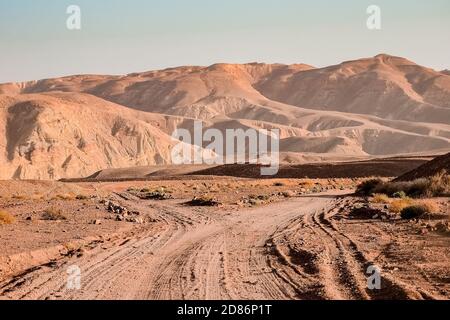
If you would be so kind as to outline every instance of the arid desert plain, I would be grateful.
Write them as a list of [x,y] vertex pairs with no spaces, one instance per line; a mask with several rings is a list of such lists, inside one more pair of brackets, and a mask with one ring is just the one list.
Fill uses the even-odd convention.
[[[436,71],[403,58],[382,54],[322,68],[301,64],[217,64],[207,67],[190,66],[118,76],[84,75],[0,85],[0,295],[0,299],[250,299],[265,300],[358,299],[450,299],[450,76],[448,71]],[[260,176],[261,163],[201,164],[173,164],[170,157],[174,142],[171,135],[175,128],[191,129],[194,121],[201,121],[204,128],[224,132],[228,129],[279,130],[279,168],[275,176]],[[203,144],[190,147],[207,148]]]

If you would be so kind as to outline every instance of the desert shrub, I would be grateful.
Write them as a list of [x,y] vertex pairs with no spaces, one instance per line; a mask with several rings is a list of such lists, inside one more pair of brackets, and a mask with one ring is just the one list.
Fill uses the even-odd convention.
[[431,196],[441,196],[449,195],[450,193],[450,175],[444,170],[439,173],[429,178],[428,195]]
[[413,206],[408,206],[402,209],[401,214],[400,214],[402,219],[414,219],[419,218],[427,213],[426,209],[424,206],[420,205],[411,205]]
[[355,207],[350,211],[349,216],[354,219],[371,219],[376,215],[381,215],[382,211],[378,209],[367,207]]
[[390,204],[389,207],[389,211],[393,213],[398,213],[402,212],[403,209],[414,204],[414,203],[413,199],[405,197],[405,198],[393,200]]
[[149,200],[162,200],[173,199],[172,195],[168,194],[171,192],[162,187],[155,190],[152,190],[148,188],[142,188],[139,192],[135,193],[140,199]]
[[147,192],[138,194],[138,197],[142,199],[151,200],[164,200],[173,199],[172,195],[171,195],[167,193],[163,192],[156,190],[158,191]]
[[373,179],[362,182],[357,188],[356,194],[362,196],[370,196],[377,193],[381,194],[385,194],[390,197],[397,198],[401,198],[410,197],[414,198],[444,196],[450,194],[450,176],[444,171],[429,178],[422,178],[411,181],[398,181],[384,182],[379,179]]
[[413,204],[402,209],[401,213],[401,217],[404,219],[410,219],[419,218],[425,215],[425,214],[430,215],[434,213],[438,213],[440,209],[439,205],[434,201],[429,199],[425,199]]
[[419,179],[409,182],[385,182],[377,186],[375,189],[376,192],[386,194],[391,197],[399,198],[403,198],[407,196],[412,197],[418,197],[426,194],[426,191],[428,187],[428,183],[427,179]]
[[407,196],[405,192],[403,191],[397,191],[399,192],[395,192],[392,196],[394,198],[406,198]]
[[425,178],[420,178],[422,179],[417,179],[408,183],[406,183],[406,190],[404,190],[407,195],[411,197],[417,197],[426,196],[428,195],[429,185],[429,180]]
[[62,210],[54,208],[49,208],[45,210],[42,216],[42,219],[45,220],[57,221],[58,220],[65,220],[68,218],[63,214]]
[[1,210],[0,211],[0,225],[2,225],[11,224],[15,222],[15,218],[9,213],[5,211]]
[[427,213],[431,214],[434,213],[438,213],[440,210],[440,206],[434,201],[430,199],[423,199],[425,200],[420,200],[418,204],[419,205],[423,207]]
[[190,201],[189,201],[185,204],[192,206],[219,206],[220,204],[220,203],[217,199],[205,195],[205,196],[195,197]]
[[268,195],[249,195],[248,198],[251,199],[260,200],[265,201],[270,200],[270,196]]
[[371,200],[372,203],[388,203],[390,202],[390,198],[385,194],[374,194]]
[[375,193],[375,189],[379,186],[383,184],[382,180],[378,178],[374,179],[365,180],[357,186],[356,193],[357,195],[364,196],[371,196]]
[[243,203],[247,203],[251,205],[257,205],[269,202],[270,200],[270,195],[256,195],[252,194],[254,195],[250,195],[247,197],[243,197],[241,201]]

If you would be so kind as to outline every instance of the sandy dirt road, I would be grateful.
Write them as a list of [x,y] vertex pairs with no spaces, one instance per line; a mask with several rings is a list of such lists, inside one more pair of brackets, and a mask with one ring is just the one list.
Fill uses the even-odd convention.
[[[80,257],[69,257],[45,266],[33,269],[0,285],[0,295],[13,299],[356,299],[389,298],[428,298],[427,293],[409,288],[391,279],[384,279],[389,288],[376,292],[368,291],[365,271],[369,263],[355,245],[336,230],[326,217],[339,200],[331,193],[297,198],[252,209],[243,209],[238,212],[208,208],[200,209],[183,206],[174,201],[153,203],[151,207],[156,223],[146,225],[122,238],[94,246],[85,254]],[[80,269],[81,288],[77,290],[67,290],[68,268],[75,265]],[[129,199],[124,201],[129,208],[143,211],[150,209],[148,203]]]

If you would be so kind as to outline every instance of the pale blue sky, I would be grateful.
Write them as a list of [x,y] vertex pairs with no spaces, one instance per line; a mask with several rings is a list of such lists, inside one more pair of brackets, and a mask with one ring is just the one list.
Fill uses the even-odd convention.
[[[307,63],[320,67],[356,58],[372,56],[382,53],[404,56],[418,63],[440,70],[450,67],[450,0],[316,0],[312,1],[292,0],[67,0],[0,0],[0,82],[32,80],[72,74],[92,73],[107,74],[123,74],[182,65],[208,65],[218,62],[244,63],[251,62]],[[69,32],[66,27],[66,7],[71,4],[80,5],[82,12],[82,30]],[[371,31],[366,28],[366,8],[372,4],[380,5],[382,12],[382,31]]]

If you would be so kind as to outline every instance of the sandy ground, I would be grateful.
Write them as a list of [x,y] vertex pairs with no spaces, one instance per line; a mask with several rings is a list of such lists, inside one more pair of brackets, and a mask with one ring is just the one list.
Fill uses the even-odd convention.
[[[21,199],[16,224],[0,226],[0,237],[7,250],[0,253],[0,268],[3,272],[0,288],[1,299],[448,299],[450,294],[450,237],[433,232],[421,234],[419,224],[402,221],[390,221],[354,219],[349,214],[355,199],[342,195],[349,192],[343,181],[335,181],[337,186],[326,188],[318,182],[289,180],[275,182],[232,179],[221,181],[164,182],[166,188],[172,188],[173,199],[163,201],[141,200],[127,189],[145,182],[86,184],[76,185],[81,190],[94,192],[96,197],[82,200],[37,200]],[[114,220],[99,202],[105,196],[131,211],[139,212],[144,222],[139,224]],[[217,186],[216,198],[223,199],[223,205],[218,207],[191,207],[184,204],[196,192],[200,193]],[[59,205],[69,214],[66,221],[41,221],[37,218],[45,204]],[[381,290],[370,290],[367,286],[367,267],[375,265],[381,269]],[[68,271],[74,266],[80,269],[80,290],[68,290]],[[270,195],[264,203],[249,204],[241,199],[249,196],[249,190]],[[29,221],[25,213],[33,205],[36,217]],[[16,200],[3,198],[2,207]],[[77,206],[84,206],[80,214],[72,213]],[[11,235],[19,230],[22,236],[15,237],[15,246]],[[34,231],[41,235],[29,238],[25,235]],[[92,219],[102,219],[100,225],[91,224]],[[280,195],[287,190],[291,191],[288,197]]]

